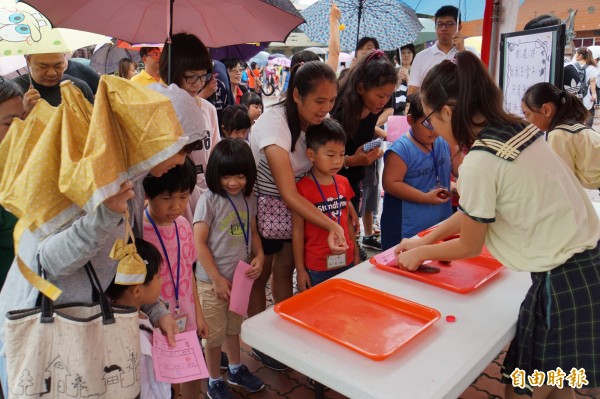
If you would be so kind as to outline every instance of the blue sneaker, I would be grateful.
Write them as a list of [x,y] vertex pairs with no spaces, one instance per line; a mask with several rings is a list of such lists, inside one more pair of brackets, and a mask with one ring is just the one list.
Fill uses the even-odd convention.
[[207,394],[210,399],[233,399],[230,391],[228,386],[224,381],[220,380],[211,385],[209,382]]
[[241,365],[241,366],[234,375],[231,371],[228,371],[228,376],[227,380],[230,384],[234,385],[239,386],[252,393],[257,392],[263,389],[264,385],[263,381],[259,378],[252,374],[245,365]]

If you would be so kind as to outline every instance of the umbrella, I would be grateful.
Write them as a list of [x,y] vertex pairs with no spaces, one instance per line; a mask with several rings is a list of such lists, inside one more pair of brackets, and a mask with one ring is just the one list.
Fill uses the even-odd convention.
[[423,28],[419,33],[417,37],[414,42],[414,44],[421,44],[426,42],[433,41],[437,39],[435,29],[435,24],[433,20],[428,18],[418,18]]
[[318,55],[323,55],[327,54],[327,49],[319,47],[307,47],[309,48],[305,48],[304,50],[313,52],[314,53]]
[[[100,82],[94,107],[85,100],[81,92],[70,82],[61,83],[62,103],[54,109],[41,99],[25,121],[13,123],[0,146],[0,154],[6,161],[0,164],[0,204],[20,219],[15,229],[15,242],[17,246],[21,235],[27,228],[37,240],[41,240],[65,226],[84,212],[91,213],[107,198],[115,194],[123,182],[136,179],[144,175],[154,166],[178,152],[187,141],[169,98],[118,77],[103,75]],[[39,277],[20,261],[19,266],[26,278],[45,294],[56,299],[61,291],[40,281]]]
[[141,63],[141,58],[137,50],[120,48],[112,43],[107,43],[95,51],[92,55],[90,67],[100,74],[112,74],[118,70],[119,62],[122,58],[128,58],[137,63]]
[[277,58],[286,58],[286,55],[281,53],[273,53],[268,55],[268,60],[271,60]]
[[16,71],[22,68],[26,68],[26,61],[24,56],[20,55],[16,55],[14,56],[0,57],[0,75],[4,76]]
[[291,60],[287,58],[282,57],[278,57],[268,61],[268,64],[271,65],[278,65],[288,67],[292,66],[291,65]]
[[0,5],[0,56],[20,55],[41,53],[70,52],[85,46],[109,41],[108,37],[98,34],[67,29],[54,29],[46,17],[27,4],[13,0],[1,0]]
[[341,52],[339,55],[339,56],[338,62],[340,63],[344,62],[348,67],[352,61],[353,57],[353,56],[347,53]]
[[[391,50],[396,49],[406,44],[413,43],[419,33],[423,28],[414,10],[397,0],[338,0],[336,3],[342,15],[341,22],[345,25],[345,29],[340,32],[341,49],[350,50],[355,48],[360,37],[368,36],[377,38],[382,50]],[[327,43],[329,39],[329,15],[331,4],[330,0],[319,0],[304,10],[302,14],[307,23],[300,27],[312,41],[323,43]]]
[[[214,48],[250,42],[259,42],[284,41],[290,32],[301,23],[303,19],[290,0],[229,0],[225,1],[205,0],[137,0],[133,1],[113,0],[28,0],[37,7],[57,26],[98,32],[125,40],[131,43],[152,42],[163,42],[173,26],[176,32],[183,31],[197,35],[207,47]],[[170,6],[170,11],[165,13],[165,6]]]
[[269,54],[265,51],[260,51],[257,55],[251,58],[248,62],[249,64],[255,61],[258,66],[266,66],[267,64]]
[[[452,5],[456,7],[460,10],[460,21],[467,21],[483,19],[486,5],[486,1],[482,0],[401,0],[406,4],[420,14],[424,14],[433,16],[440,7],[447,5]],[[519,5],[523,4],[524,0],[519,0]]]
[[252,58],[256,55],[263,50],[268,47],[269,43],[245,43],[243,44],[233,45],[222,47],[209,49],[210,53],[212,59],[220,60],[225,58],[229,58],[231,57],[240,59],[246,61]]

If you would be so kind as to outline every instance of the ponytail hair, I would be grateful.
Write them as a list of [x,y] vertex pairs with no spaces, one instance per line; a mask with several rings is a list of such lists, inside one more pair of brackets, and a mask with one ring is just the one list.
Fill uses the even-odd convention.
[[[438,111],[445,105],[454,106],[451,123],[452,133],[455,139],[461,148],[469,148],[477,138],[479,129],[487,124],[498,125],[524,123],[523,119],[506,112],[504,108],[502,93],[477,56],[468,51],[457,52],[454,60],[446,60],[435,66],[427,73],[421,88],[421,99],[431,110]],[[484,122],[476,123],[473,119],[478,116],[484,118]]]
[[594,59],[591,51],[586,47],[582,47],[577,49],[576,53],[583,57],[587,65],[596,66],[596,63]]
[[283,101],[279,103],[285,105],[287,123],[291,133],[292,141],[290,151],[295,152],[295,145],[301,133],[301,123],[297,105],[293,97],[294,89],[298,91],[299,96],[303,97],[313,92],[322,81],[327,81],[337,85],[337,79],[334,71],[326,64],[320,61],[310,61],[308,62],[300,62],[293,66],[291,70],[288,85],[287,95]]
[[530,109],[538,112],[545,103],[553,103],[556,109],[556,113],[552,119],[549,126],[549,130],[553,130],[557,126],[564,123],[568,123],[574,121],[584,124],[588,116],[588,111],[585,107],[580,99],[574,95],[566,92],[547,82],[542,82],[529,87],[522,98],[522,102]]

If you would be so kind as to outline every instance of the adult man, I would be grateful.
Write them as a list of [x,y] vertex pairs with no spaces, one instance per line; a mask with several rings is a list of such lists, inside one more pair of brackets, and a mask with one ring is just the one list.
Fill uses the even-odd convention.
[[144,64],[144,69],[139,73],[131,78],[131,81],[145,86],[153,83],[162,82],[159,72],[159,62],[161,55],[161,49],[156,47],[142,47],[140,50],[140,55]]
[[477,54],[477,50],[470,47],[465,47],[464,42],[464,38],[460,32],[460,27],[458,24],[458,10],[456,7],[447,5],[440,8],[435,14],[434,18],[437,41],[433,46],[418,53],[415,57],[411,68],[408,91],[408,95],[420,91],[421,84],[428,71],[434,66],[446,59],[453,59],[457,52],[467,50]]
[[62,100],[60,90],[60,82],[67,80],[72,81],[82,92],[85,98],[93,104],[94,99],[94,95],[88,84],[82,80],[64,73],[67,67],[67,61],[64,53],[46,53],[42,54],[36,54],[26,55],[26,60],[29,67],[29,74],[21,75],[13,80],[16,84],[20,86],[24,93],[24,103],[26,109],[31,109],[40,98],[45,99],[51,106],[58,106]]

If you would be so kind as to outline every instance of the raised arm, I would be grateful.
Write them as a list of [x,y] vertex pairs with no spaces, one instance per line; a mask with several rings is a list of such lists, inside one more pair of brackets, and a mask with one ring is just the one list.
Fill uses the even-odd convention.
[[329,18],[330,26],[330,32],[328,50],[328,55],[327,64],[335,71],[337,71],[339,59],[340,49],[340,37],[339,26],[341,17],[341,13],[339,9],[336,4],[332,2]]

